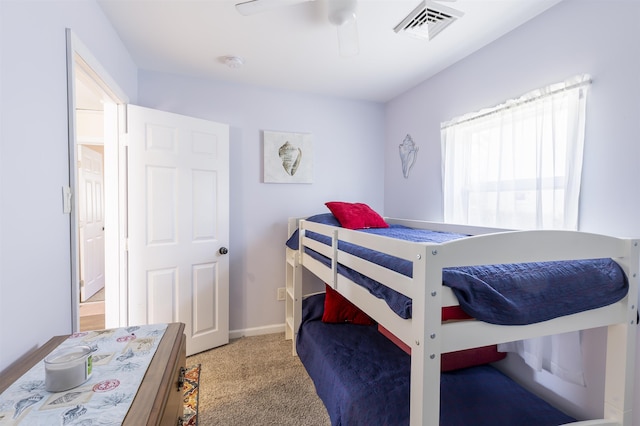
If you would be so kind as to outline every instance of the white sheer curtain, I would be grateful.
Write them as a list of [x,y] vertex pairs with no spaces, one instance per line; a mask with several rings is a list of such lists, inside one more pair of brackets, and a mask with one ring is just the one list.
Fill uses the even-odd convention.
[[446,222],[518,229],[578,229],[578,208],[584,138],[586,96],[590,78],[586,75],[580,75],[564,82],[533,91],[496,107],[465,115],[443,124],[441,129],[443,165],[444,218]]
[[[517,229],[577,229],[584,138],[586,97],[590,81],[589,75],[580,75],[563,82],[536,90],[498,106],[462,116],[441,125],[444,208],[445,222]],[[580,332],[577,332],[499,345],[499,351],[516,352],[536,371],[545,370],[573,383],[584,385]]]

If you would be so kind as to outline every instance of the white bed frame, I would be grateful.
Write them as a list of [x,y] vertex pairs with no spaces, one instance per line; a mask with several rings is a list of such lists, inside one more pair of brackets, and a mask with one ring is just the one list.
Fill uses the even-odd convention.
[[[603,419],[578,422],[573,425],[632,425],[632,420],[639,258],[638,240],[618,238],[574,231],[510,231],[418,221],[384,218],[388,223],[438,231],[462,233],[473,236],[444,243],[414,243],[316,223],[294,218],[289,220],[289,236],[296,228],[300,228],[300,251],[286,250],[286,338],[292,340],[295,355],[296,334],[300,325],[302,300],[302,267],[307,269],[339,292],[411,347],[410,425],[439,425],[440,373],[440,354],[449,352],[547,335],[607,326],[606,376]],[[629,280],[629,292],[623,300],[607,306],[535,324],[519,326],[501,326],[474,320],[441,322],[441,307],[459,305],[451,289],[442,285],[442,269],[449,267],[577,259],[612,258],[621,265]],[[358,271],[411,298],[413,315],[412,319],[403,319],[394,313],[384,301],[373,296],[365,289],[337,273],[337,262]],[[413,279],[386,269],[339,250],[337,246],[338,239],[402,258],[413,262]],[[302,251],[306,246],[332,259],[332,267],[327,267]],[[332,247],[304,237],[307,230],[330,236],[333,242]]]

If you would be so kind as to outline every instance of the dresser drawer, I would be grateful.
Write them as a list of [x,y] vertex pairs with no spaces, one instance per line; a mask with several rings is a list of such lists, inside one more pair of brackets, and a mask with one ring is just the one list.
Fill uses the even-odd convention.
[[145,375],[131,407],[123,422],[124,426],[157,425],[175,426],[182,415],[182,389],[178,389],[178,382],[181,369],[185,367],[186,357],[186,340],[184,334],[184,323],[174,323],[169,325]]
[[179,355],[179,362],[175,364],[172,375],[173,379],[166,396],[163,413],[161,414],[160,425],[165,426],[175,426],[177,424],[177,419],[182,418],[184,406],[184,396],[183,385],[186,357],[186,340],[182,334],[180,354]]

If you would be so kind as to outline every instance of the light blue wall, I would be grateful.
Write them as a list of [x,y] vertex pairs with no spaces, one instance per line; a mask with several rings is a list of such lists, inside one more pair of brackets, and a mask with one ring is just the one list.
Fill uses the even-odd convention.
[[69,184],[67,112],[66,28],[71,28],[82,42],[87,46],[131,99],[135,100],[137,92],[137,69],[111,26],[93,0],[58,1],[0,0],[0,324],[0,370],[55,335],[71,332],[70,217],[62,212],[62,187]]
[[[276,288],[284,285],[284,246],[287,217],[326,211],[323,202],[331,200],[365,201],[380,211],[384,201],[384,110],[381,104],[318,97],[145,72],[138,78],[138,70],[99,7],[93,0],[54,1],[0,0],[1,45],[0,72],[0,311],[0,370],[52,336],[71,332],[70,226],[69,216],[62,213],[61,187],[69,184],[68,169],[66,58],[65,28],[71,28],[133,103],[231,124],[231,329],[268,327],[283,324],[284,303],[276,301]],[[261,184],[261,130],[308,132],[313,134],[314,152],[314,183],[309,185]],[[141,98],[137,103],[139,83]]]
[[[621,235],[640,235],[640,224],[636,213],[640,205],[636,172],[640,146],[637,142],[640,132],[640,52],[636,46],[640,33],[637,23],[640,16],[640,2],[633,0],[565,0],[545,13],[388,103],[386,108],[387,140],[386,157],[385,214],[433,220],[442,220],[440,152],[440,123],[462,114],[497,104],[547,84],[560,81],[575,74],[590,73],[593,81],[588,100],[580,227],[584,230]],[[407,180],[402,177],[397,146],[408,132],[420,147],[418,160]]]
[[[640,38],[640,2],[633,0],[566,0],[531,21],[390,102],[386,106],[386,148],[385,211],[387,215],[442,221],[440,146],[440,123],[462,114],[498,104],[532,90],[576,74],[589,73],[594,78],[588,100],[580,216],[580,230],[623,236],[640,236],[640,179],[637,172],[640,155],[640,53],[637,45]],[[585,333],[584,344],[587,366],[587,389],[567,385],[548,377],[535,377],[550,384],[564,398],[557,398],[562,407],[572,412],[596,416],[600,410],[604,377],[598,369],[604,358],[603,332]],[[408,180],[402,177],[397,146],[408,132],[420,147],[418,160]],[[532,380],[530,372],[521,368],[522,379]],[[640,407],[640,399],[636,398],[636,407]]]
[[[381,104],[315,96],[145,71],[141,71],[139,81],[139,103],[144,106],[230,124],[230,330],[240,330],[284,324],[284,302],[276,301],[276,288],[284,286],[284,243],[287,237],[286,220],[291,217],[328,212],[323,203],[333,200],[358,201],[367,203],[382,212],[384,197],[384,108]],[[314,180],[312,184],[262,184],[262,130],[311,133],[314,153]]]

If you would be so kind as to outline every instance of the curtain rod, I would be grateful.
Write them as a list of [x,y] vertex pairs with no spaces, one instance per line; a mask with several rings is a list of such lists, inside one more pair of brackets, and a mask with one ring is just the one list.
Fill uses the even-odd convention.
[[522,100],[508,105],[493,107],[496,109],[482,113],[454,123],[455,119],[449,121],[442,125],[441,126],[441,130],[443,130],[453,126],[461,124],[485,117],[502,111],[520,106],[530,102],[554,95],[564,91],[588,85],[592,83],[592,79],[588,77],[588,79],[560,88],[551,91],[532,98]]

